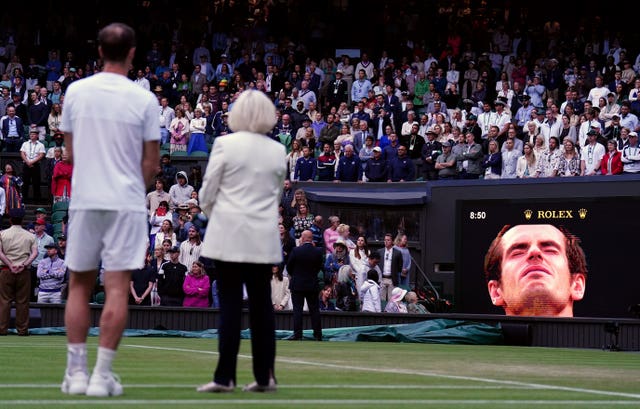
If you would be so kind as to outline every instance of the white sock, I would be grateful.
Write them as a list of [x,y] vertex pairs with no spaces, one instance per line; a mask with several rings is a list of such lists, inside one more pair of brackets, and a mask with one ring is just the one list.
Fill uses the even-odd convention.
[[86,343],[67,343],[67,373],[71,374],[79,371],[83,372],[88,373],[87,366],[87,352]]
[[114,359],[116,354],[116,350],[112,350],[107,348],[102,347],[98,347],[97,358],[96,364],[94,368],[94,373],[98,373],[103,375],[107,375],[111,373],[112,363]]

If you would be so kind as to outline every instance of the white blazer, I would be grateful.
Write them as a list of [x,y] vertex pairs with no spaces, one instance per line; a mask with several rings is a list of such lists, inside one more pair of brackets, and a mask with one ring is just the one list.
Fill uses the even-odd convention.
[[276,264],[282,262],[282,255],[278,227],[278,207],[286,172],[286,151],[283,145],[263,135],[246,132],[237,132],[216,138],[199,193],[200,207],[209,220],[202,247],[201,255],[213,259],[230,262],[266,264]]

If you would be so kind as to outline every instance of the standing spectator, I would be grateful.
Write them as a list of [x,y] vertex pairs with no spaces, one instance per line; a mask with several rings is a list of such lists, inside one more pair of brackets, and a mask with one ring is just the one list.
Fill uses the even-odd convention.
[[291,310],[291,294],[289,286],[289,277],[283,276],[281,265],[272,265],[271,292],[271,300],[274,311]]
[[372,149],[373,155],[367,162],[364,173],[368,182],[383,182],[387,181],[388,175],[388,164],[387,160],[383,159],[382,154],[382,150],[378,145]]
[[184,280],[183,287],[184,296],[183,305],[185,307],[192,307],[209,308],[209,294],[211,285],[209,276],[205,272],[204,264],[199,261],[195,261],[191,264],[191,268]]
[[167,206],[167,210],[169,210],[169,203],[171,199],[169,193],[164,190],[164,179],[160,178],[156,178],[155,183],[155,190],[149,192],[146,196],[146,206],[148,210],[149,218],[156,212],[156,210],[162,201],[166,202]]
[[635,174],[640,173],[640,148],[638,142],[638,135],[635,131],[629,132],[629,142],[628,146],[624,147],[622,151],[622,156],[621,160],[623,164],[623,173],[628,174]]
[[45,68],[47,72],[46,79],[46,87],[49,91],[53,91],[53,83],[58,80],[61,74],[62,65],[60,60],[59,60],[57,51],[50,51],[49,55],[49,59],[46,64]]
[[14,300],[16,313],[15,322],[18,335],[25,336],[29,335],[28,327],[29,323],[29,306],[31,290],[31,281],[29,267],[38,255],[37,244],[34,235],[24,229],[22,225],[25,210],[18,208],[11,210],[10,215],[11,227],[0,232],[0,335],[7,335],[10,317],[11,304]]
[[359,293],[362,307],[360,311],[367,312],[381,312],[381,308],[379,278],[378,272],[374,269],[369,269],[365,281],[359,289]]
[[409,288],[410,284],[410,271],[412,263],[411,264],[412,258],[408,246],[408,239],[406,234],[402,233],[399,233],[394,240],[394,248],[400,251],[402,255],[402,267],[399,278],[398,285],[404,288]]
[[51,181],[51,193],[53,197],[53,202],[66,201],[70,200],[71,196],[71,182],[73,170],[73,166],[69,160],[69,155],[63,151],[61,161],[54,165]]
[[32,187],[34,201],[39,201],[41,197],[40,187],[41,185],[41,163],[46,154],[44,145],[38,141],[39,132],[37,128],[31,127],[29,133],[29,141],[24,142],[20,149],[21,157],[24,163],[23,170],[23,178],[22,193],[23,199],[28,201],[29,193],[29,188]]
[[324,221],[322,215],[315,215],[313,223],[309,229],[313,235],[313,242],[314,246],[321,248],[325,248],[324,237]]
[[56,243],[45,244],[46,253],[47,257],[42,259],[38,264],[37,271],[37,278],[39,282],[38,286],[39,288],[37,299],[37,303],[62,303],[62,291],[66,276],[66,267],[63,260],[59,258],[58,253],[59,249]]
[[172,185],[169,190],[169,194],[171,198],[170,206],[172,210],[173,209],[177,208],[179,205],[184,204],[191,198],[191,194],[194,190],[193,186],[189,185],[189,182],[187,174],[185,171],[178,171],[175,177],[175,184]]
[[[33,226],[38,250],[38,254],[31,264],[31,279],[32,284],[31,288],[33,289],[37,288],[37,275],[38,263],[44,258],[47,253],[46,246],[54,243],[53,237],[46,233],[46,227],[47,223],[44,217],[38,217]],[[38,300],[35,293],[31,298],[32,302]]]
[[[65,322],[67,330],[67,364],[61,389],[65,393],[104,397],[121,395],[124,389],[112,372],[112,365],[126,322],[131,270],[143,267],[146,248],[147,224],[145,210],[145,188],[151,181],[159,160],[159,126],[157,101],[153,95],[135,84],[126,77],[135,55],[135,33],[127,24],[113,23],[101,29],[98,35],[98,53],[104,64],[101,72],[72,83],[66,90],[61,129],[65,134],[67,152],[74,167],[74,200],[70,203],[69,245],[65,260],[71,273],[69,291],[65,312]],[[90,379],[88,375],[86,338],[88,334],[90,313],[88,299],[95,285],[100,264],[104,270],[106,299],[101,317],[96,364]],[[136,110],[126,109],[135,105]]]
[[442,148],[443,152],[437,158],[434,167],[438,174],[438,179],[441,180],[453,179],[457,178],[458,174],[457,169],[457,156],[452,153],[452,147],[456,145],[453,139],[442,144]]
[[4,174],[0,178],[0,184],[4,191],[5,195],[5,214],[9,214],[12,209],[23,209],[24,207],[22,200],[21,188],[23,184],[22,179],[18,176],[15,175],[15,171],[13,166],[10,162],[4,165]]
[[318,272],[322,269],[323,255],[323,251],[313,246],[312,241],[312,232],[307,230],[302,233],[301,238],[301,244],[293,250],[287,264],[287,270],[290,277],[290,285],[292,296],[294,327],[293,334],[290,338],[292,340],[302,340],[303,319],[302,315],[305,299],[311,318],[314,339],[322,341],[322,330],[319,309],[318,284]]
[[622,154],[617,148],[619,143],[614,139],[612,139],[607,142],[607,151],[603,157],[601,163],[600,168],[602,175],[615,175],[623,173],[623,165],[621,160]]
[[[254,382],[246,385],[242,390],[252,392],[276,391],[275,362],[275,321],[270,294],[271,266],[283,262],[276,221],[278,216],[278,206],[286,176],[285,147],[265,135],[276,125],[275,106],[263,92],[244,91],[240,94],[229,113],[229,125],[235,132],[215,142],[200,193],[201,208],[210,220],[203,244],[202,256],[213,259],[218,273],[216,284],[220,303],[219,360],[212,381],[199,387],[199,392],[232,392],[236,386],[237,357],[240,341],[241,312],[243,304],[242,289],[246,287],[250,316]],[[260,167],[255,166],[253,162],[255,152],[260,152]],[[238,243],[249,243],[249,246],[238,246]]]
[[389,160],[388,182],[396,182],[415,181],[415,166],[413,160],[407,156],[407,147],[400,145],[397,148],[397,156]]
[[6,148],[6,152],[18,152],[22,139],[23,141],[24,126],[26,122],[26,118],[17,117],[15,106],[10,106],[6,108],[6,116],[4,113],[0,113],[0,130],[2,133],[2,143]]
[[[168,224],[163,230],[163,225],[165,220],[171,224],[173,219],[173,213],[169,209],[168,202],[163,200],[157,206],[149,218],[149,223],[150,227],[149,234],[149,246],[151,250],[160,247],[162,239],[164,239],[168,230]],[[162,229],[163,231],[161,238],[160,243],[156,243],[156,236]]]
[[169,249],[169,261],[163,264],[158,274],[157,288],[160,299],[160,305],[165,306],[182,306],[184,298],[183,284],[188,271],[187,267],[179,262],[180,250],[179,246],[174,246]]
[[340,224],[340,219],[337,215],[333,215],[328,217],[329,227],[324,230],[323,235],[324,245],[326,253],[331,254],[334,247],[333,245],[340,236],[340,235],[337,229]]
[[384,247],[378,250],[379,258],[382,262],[381,271],[382,269],[381,286],[381,300],[387,301],[390,300],[393,288],[398,286],[400,281],[400,277],[403,267],[403,257],[401,252],[393,246],[393,238],[391,234],[387,233],[384,238]]
[[202,247],[202,243],[199,228],[192,224],[188,229],[187,234],[187,240],[184,240],[180,245],[180,255],[179,259],[180,263],[186,266],[191,266],[195,262],[199,260],[200,258]]
[[294,179],[297,181],[311,181],[315,180],[317,168],[316,159],[311,156],[311,152],[310,147],[306,146],[302,148],[302,156],[297,161],[295,166]]
[[134,270],[132,273],[130,284],[130,288],[129,305],[136,305],[151,306],[151,293],[155,284],[156,278],[154,267],[152,265],[153,260],[152,260],[150,255],[145,256],[145,264],[142,268]]
[[306,203],[302,203],[298,205],[298,210],[296,215],[292,219],[294,238],[299,241],[302,231],[310,229],[314,221],[313,215],[309,212],[308,207]]
[[353,146],[349,144],[344,147],[344,155],[338,161],[336,174],[334,182],[362,182],[363,169],[359,157],[355,155]]

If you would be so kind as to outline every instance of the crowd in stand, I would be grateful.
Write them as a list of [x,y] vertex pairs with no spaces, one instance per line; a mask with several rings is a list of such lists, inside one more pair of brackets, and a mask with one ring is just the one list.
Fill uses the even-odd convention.
[[[271,36],[255,37],[211,31],[203,34],[199,46],[190,48],[178,41],[155,39],[130,71],[130,80],[157,95],[164,155],[158,171],[158,180],[148,195],[150,235],[147,268],[134,274],[130,296],[133,304],[216,306],[215,281],[205,278],[212,267],[199,262],[201,238],[206,227],[196,196],[202,182],[202,169],[195,165],[188,175],[171,164],[172,154],[208,152],[217,137],[233,132],[226,120],[237,96],[246,89],[266,93],[277,107],[278,123],[269,135],[286,146],[289,181],[394,182],[421,180],[524,178],[611,175],[640,172],[640,98],[640,54],[634,58],[624,35],[593,26],[593,31],[565,32],[556,21],[547,22],[535,38],[527,21],[511,22],[506,17],[496,17],[482,28],[486,43],[480,44],[452,24],[440,43],[428,47],[420,35],[402,39],[400,47],[387,49],[371,44],[359,44],[360,50],[339,55],[317,50],[292,37],[280,42]],[[22,175],[16,175],[11,163],[6,165],[2,181],[7,210],[22,206],[33,186],[33,201],[38,201],[42,174],[51,185],[54,201],[69,200],[72,166],[65,162],[63,138],[59,128],[66,89],[71,83],[101,70],[99,59],[78,60],[73,51],[50,50],[42,62],[25,50],[0,42],[0,127],[4,152],[21,152]],[[337,223],[324,229],[321,216],[312,217],[306,203],[293,197],[281,201],[284,256],[303,230],[312,229],[315,243],[327,249],[327,261],[336,258]],[[357,264],[375,257],[354,241],[343,235],[352,272],[340,278],[339,269],[327,264],[322,281],[330,288],[330,297],[343,304],[339,282],[356,290],[355,306],[371,305],[359,298],[369,277]],[[284,293],[273,305],[284,308],[288,303],[281,285],[274,283],[274,293]],[[283,282],[283,266],[274,267],[274,281]],[[400,276],[385,291],[389,300],[394,287],[403,286]],[[383,289],[383,270],[375,282]]]

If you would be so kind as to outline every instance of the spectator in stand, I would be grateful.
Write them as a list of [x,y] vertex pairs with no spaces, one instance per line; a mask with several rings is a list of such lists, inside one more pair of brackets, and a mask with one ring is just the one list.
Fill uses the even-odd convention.
[[564,151],[559,158],[557,167],[554,172],[553,176],[567,177],[576,176],[580,176],[583,172],[581,157],[580,153],[577,151],[575,142],[569,138],[565,138],[563,142]]
[[29,140],[23,143],[20,149],[21,157],[24,163],[23,170],[23,176],[22,195],[25,200],[29,201],[29,188],[32,187],[33,193],[32,199],[37,202],[41,199],[41,194],[40,190],[41,184],[41,163],[46,154],[44,146],[38,139],[39,132],[37,128],[31,127],[29,131]]
[[[168,202],[163,200],[164,201],[159,202],[156,208],[149,218],[149,222],[150,228],[149,235],[150,249],[152,250],[161,246],[162,240],[167,237],[171,238],[171,234],[168,234],[170,227],[167,225],[163,226],[165,220],[169,222],[172,226],[173,212],[170,211]],[[156,236],[162,229],[164,234],[161,234],[159,242],[156,242]]]
[[21,188],[23,183],[21,178],[15,175],[13,164],[7,162],[4,167],[4,174],[0,178],[0,182],[5,194],[5,214],[10,214],[11,209],[20,209],[24,210],[22,199]]
[[180,263],[186,266],[189,266],[198,261],[200,258],[202,246],[201,235],[199,230],[196,226],[192,224],[188,229],[187,236],[188,234],[187,240],[182,241],[180,245],[180,255],[179,259]]
[[280,311],[291,310],[291,292],[289,286],[289,277],[283,275],[282,269],[280,264],[272,265],[271,292],[271,300],[274,311]]
[[380,288],[378,271],[374,269],[369,269],[366,274],[366,279],[363,284],[359,288],[359,293],[361,304],[361,312],[381,312]]
[[63,285],[66,280],[66,267],[63,260],[58,257],[58,245],[54,243],[49,243],[44,246],[47,257],[42,259],[38,264],[37,271],[38,287],[39,289],[37,299],[37,303],[62,303],[62,291]]
[[333,287],[327,284],[320,290],[319,299],[319,311],[337,311],[335,304],[333,292]]
[[51,193],[53,197],[53,202],[66,201],[70,200],[71,196],[71,186],[73,167],[66,152],[63,151],[61,161],[54,166],[51,181]]
[[395,287],[392,291],[391,296],[385,307],[384,312],[391,313],[408,313],[406,305],[403,301],[406,294],[407,290],[399,287]]
[[179,263],[180,249],[178,246],[172,246],[169,251],[169,260],[162,265],[158,273],[157,289],[161,306],[183,306],[184,294],[183,286],[188,269],[185,265]]
[[359,311],[359,300],[358,289],[356,286],[355,273],[350,266],[345,264],[339,267],[337,274],[337,284],[335,288],[336,302],[336,308],[342,311]]
[[210,304],[209,300],[209,296],[211,285],[210,279],[205,272],[205,268],[203,263],[199,261],[195,261],[191,264],[191,268],[184,280],[183,287],[184,296],[183,305],[185,307],[191,307],[208,308]]
[[601,163],[600,168],[602,175],[613,175],[622,174],[623,170],[623,165],[621,160],[622,154],[618,149],[618,142],[614,139],[612,139],[607,142],[607,151],[603,157]]
[[328,142],[323,145],[323,151],[318,157],[316,161],[317,167],[317,173],[318,181],[333,181],[335,177],[336,165],[337,161],[333,151],[331,150],[331,146]]
[[338,161],[336,174],[334,182],[362,182],[363,169],[359,157],[355,155],[354,149],[352,145],[346,145],[344,148],[344,154]]
[[170,143],[171,143],[170,150],[171,153],[178,151],[185,152],[187,151],[190,133],[190,121],[186,118],[184,109],[180,107],[176,107],[175,112],[175,118],[170,122],[169,131],[171,136]]
[[524,144],[524,151],[523,155],[518,158],[516,170],[516,178],[529,178],[534,177],[537,166],[537,162],[538,158],[534,152],[534,146],[528,142]]
[[298,208],[297,215],[292,218],[292,223],[295,241],[299,241],[302,231],[309,230],[313,223],[314,217],[309,211],[308,207],[306,203],[299,203]]
[[155,234],[154,244],[154,248],[162,247],[165,240],[170,240],[172,246],[177,246],[177,238],[173,226],[172,219],[164,218],[161,223],[160,228]]
[[437,179],[441,180],[455,179],[458,177],[457,166],[457,156],[452,153],[452,147],[456,145],[453,139],[442,144],[442,148],[443,152],[437,158],[434,167],[438,175]]
[[146,196],[146,206],[148,210],[150,218],[154,214],[159,205],[163,201],[167,203],[167,209],[169,210],[170,206],[168,205],[171,199],[169,193],[164,190],[164,178],[156,178],[155,183],[155,190],[149,192]]
[[368,182],[386,182],[388,178],[388,163],[382,156],[382,150],[378,145],[372,149],[373,154],[371,158],[367,162],[364,173]]
[[622,151],[622,155],[621,160],[623,164],[623,173],[628,174],[635,174],[640,173],[640,147],[638,144],[638,136],[637,132],[633,131],[629,133],[629,144]]
[[303,147],[302,150],[303,155],[296,162],[294,178],[297,181],[311,181],[315,180],[316,174],[316,167],[317,169],[316,159],[311,156],[311,151],[309,147]]
[[175,181],[176,183],[171,186],[169,190],[169,194],[171,198],[170,206],[172,210],[180,205],[185,203],[191,198],[191,194],[194,189],[188,182],[189,182],[187,174],[185,171],[178,171],[175,177]]
[[145,259],[145,263],[143,267],[132,271],[130,286],[129,305],[136,305],[151,306],[151,294],[156,281],[156,272],[152,265],[153,259],[148,253]]
[[324,221],[322,215],[316,215],[314,218],[314,222],[310,229],[312,233],[313,237],[313,245],[320,248],[324,248],[325,246],[323,234],[324,234]]
[[402,255],[402,270],[401,270],[398,282],[398,286],[402,286],[404,288],[410,288],[410,271],[412,263],[412,258],[410,252],[408,248],[408,240],[407,235],[403,233],[399,233],[394,240],[394,248],[400,251]]
[[17,115],[15,106],[8,106],[6,109],[6,116],[4,112],[0,113],[0,128],[2,135],[3,144],[6,148],[6,152],[18,152],[20,148],[21,142],[23,139],[24,128],[27,118],[22,118]]
[[397,156],[389,161],[389,165],[388,182],[396,182],[415,181],[415,166],[413,161],[407,155],[407,148],[401,144],[397,149]]

